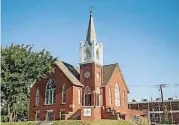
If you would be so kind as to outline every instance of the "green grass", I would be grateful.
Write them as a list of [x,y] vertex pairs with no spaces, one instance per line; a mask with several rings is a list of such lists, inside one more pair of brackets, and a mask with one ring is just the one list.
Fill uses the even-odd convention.
[[[83,121],[83,123],[82,121],[83,125],[133,125],[133,124],[127,121],[121,120],[95,120],[93,121]],[[56,121],[52,124],[55,125],[82,125],[80,124],[82,122],[80,120],[62,120],[60,121]]]
[[35,121],[30,121],[26,122],[1,122],[1,125],[35,125],[39,122]]

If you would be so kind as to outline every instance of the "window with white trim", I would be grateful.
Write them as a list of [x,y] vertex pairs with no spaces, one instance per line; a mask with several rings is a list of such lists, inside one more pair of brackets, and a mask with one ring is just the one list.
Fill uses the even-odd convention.
[[66,88],[65,83],[62,88],[62,104],[66,103]]
[[92,92],[91,94],[91,88],[88,86],[87,86],[84,91],[84,105],[87,106],[91,106],[91,96]]
[[115,86],[115,104],[116,106],[120,106],[120,89],[118,83],[116,83]]
[[109,105],[112,105],[112,98],[111,87],[109,87]]
[[123,90],[123,106],[125,107],[126,106],[125,99],[125,92]]
[[81,104],[81,91],[79,87],[78,90],[78,104]]
[[38,121],[39,119],[40,114],[40,110],[36,110],[35,115],[35,121]]
[[56,91],[56,87],[55,80],[53,79],[49,79],[46,85],[45,98],[45,104],[54,104],[55,102]]
[[39,105],[39,88],[37,88],[36,91],[35,104],[35,105]]

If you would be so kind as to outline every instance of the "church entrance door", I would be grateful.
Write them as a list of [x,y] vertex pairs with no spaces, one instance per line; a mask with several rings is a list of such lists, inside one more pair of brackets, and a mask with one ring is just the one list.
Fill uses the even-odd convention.
[[91,90],[89,86],[87,86],[84,91],[84,105],[87,106],[91,106]]
[[91,106],[91,94],[87,94],[86,96],[85,94],[85,106]]
[[46,119],[46,121],[50,121],[53,120],[53,111],[51,110],[47,110]]

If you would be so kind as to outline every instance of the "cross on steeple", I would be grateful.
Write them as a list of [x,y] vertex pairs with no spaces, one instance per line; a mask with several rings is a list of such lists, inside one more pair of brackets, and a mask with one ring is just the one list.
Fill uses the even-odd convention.
[[90,14],[92,14],[92,9],[95,7],[91,5],[90,8]]

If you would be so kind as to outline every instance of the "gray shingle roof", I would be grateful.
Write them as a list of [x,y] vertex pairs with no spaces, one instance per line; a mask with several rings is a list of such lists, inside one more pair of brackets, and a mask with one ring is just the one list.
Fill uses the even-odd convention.
[[[80,81],[80,69],[77,67],[62,61],[58,61],[60,60],[56,61],[55,62],[55,63],[58,67],[67,77],[72,83],[73,84],[79,86],[83,86],[83,85]],[[115,64],[103,65],[103,80],[102,84],[103,86],[107,85],[109,81],[112,76],[113,72],[114,72],[115,68],[118,68],[121,76],[123,80],[128,92],[129,92],[129,90],[126,83],[124,79],[121,71],[118,64],[117,63]]]
[[79,71],[76,70],[76,67],[73,66],[69,64],[58,60],[59,61],[55,61],[55,63],[57,66],[66,76],[71,82],[73,84],[79,86],[84,86],[80,83],[79,78]]
[[116,64],[112,64],[108,65],[103,65],[103,80],[102,85],[106,85],[109,81],[112,75],[112,72],[113,74],[115,67],[116,69]]

